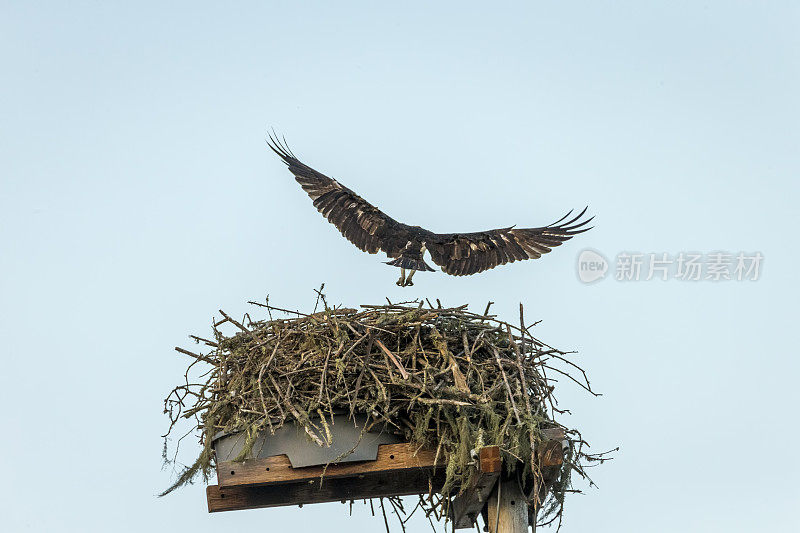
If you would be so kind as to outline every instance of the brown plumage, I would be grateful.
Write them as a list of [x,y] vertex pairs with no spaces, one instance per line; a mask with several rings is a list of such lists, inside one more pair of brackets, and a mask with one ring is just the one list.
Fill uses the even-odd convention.
[[[569,219],[572,211],[554,223],[539,228],[519,229],[513,227],[470,233],[437,234],[417,226],[409,226],[393,219],[337,181],[300,162],[283,142],[271,137],[268,146],[280,157],[312,200],[315,207],[352,243],[361,250],[373,254],[383,250],[392,260],[388,264],[402,268],[398,285],[404,286],[413,285],[410,278],[416,270],[434,271],[423,259],[426,248],[433,260],[445,273],[458,276],[475,274],[514,261],[537,258],[576,235],[592,228],[584,226],[594,218],[580,220],[586,212],[586,207],[577,215]],[[409,277],[405,278],[405,269],[411,270]]]

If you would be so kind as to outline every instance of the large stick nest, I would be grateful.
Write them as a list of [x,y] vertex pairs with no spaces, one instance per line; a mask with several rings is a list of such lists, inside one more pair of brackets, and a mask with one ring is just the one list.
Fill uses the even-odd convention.
[[[570,440],[562,470],[538,516],[543,523],[562,518],[564,495],[570,491],[570,475],[575,472],[584,477],[586,462],[603,458],[584,453],[580,433],[555,421],[566,411],[559,409],[553,393],[557,378],[567,379],[592,392],[585,373],[562,352],[534,338],[525,324],[522,305],[517,326],[497,319],[487,308],[483,315],[469,311],[466,305],[450,308],[419,301],[397,305],[362,305],[360,309],[331,308],[319,292],[324,311],[304,314],[253,302],[268,312],[268,320],[251,321],[248,315],[240,322],[221,311],[223,318],[213,324],[214,340],[191,337],[211,350],[204,354],[176,348],[193,359],[183,384],[175,388],[164,401],[170,421],[169,436],[183,419],[192,424],[187,434],[198,434],[203,449],[192,466],[186,467],[165,494],[201,475],[207,481],[215,465],[212,441],[216,434],[243,431],[249,436],[239,460],[244,459],[259,432],[273,430],[290,421],[300,424],[309,436],[309,445],[325,446],[334,412],[368,416],[367,429],[395,432],[410,442],[433,449],[446,460],[446,483],[440,494],[421,497],[419,506],[430,517],[445,517],[448,503],[475,472],[474,450],[484,445],[499,445],[505,462],[530,479],[542,478],[533,450],[543,439],[543,429],[562,427]],[[399,499],[389,499],[403,524],[408,515]],[[223,328],[232,328],[233,333],[225,334]]]

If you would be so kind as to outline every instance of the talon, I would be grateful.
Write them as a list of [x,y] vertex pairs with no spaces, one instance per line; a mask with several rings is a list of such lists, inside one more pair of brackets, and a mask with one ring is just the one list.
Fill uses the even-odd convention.
[[412,286],[414,285],[412,281],[409,278],[404,285],[405,286]]
[[401,286],[405,286],[404,281],[403,279],[399,279],[396,283],[396,285]]

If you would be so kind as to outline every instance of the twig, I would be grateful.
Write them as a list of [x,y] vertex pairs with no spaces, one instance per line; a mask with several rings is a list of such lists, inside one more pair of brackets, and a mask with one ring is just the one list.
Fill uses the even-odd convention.
[[375,343],[383,350],[400,372],[404,379],[408,379],[409,375],[404,367],[397,358],[379,339],[375,339]]

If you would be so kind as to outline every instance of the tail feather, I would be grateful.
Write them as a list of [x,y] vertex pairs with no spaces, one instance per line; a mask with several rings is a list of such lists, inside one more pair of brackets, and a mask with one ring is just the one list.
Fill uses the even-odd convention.
[[417,259],[401,256],[391,261],[385,263],[389,265],[411,270],[426,271],[435,271],[422,259]]

